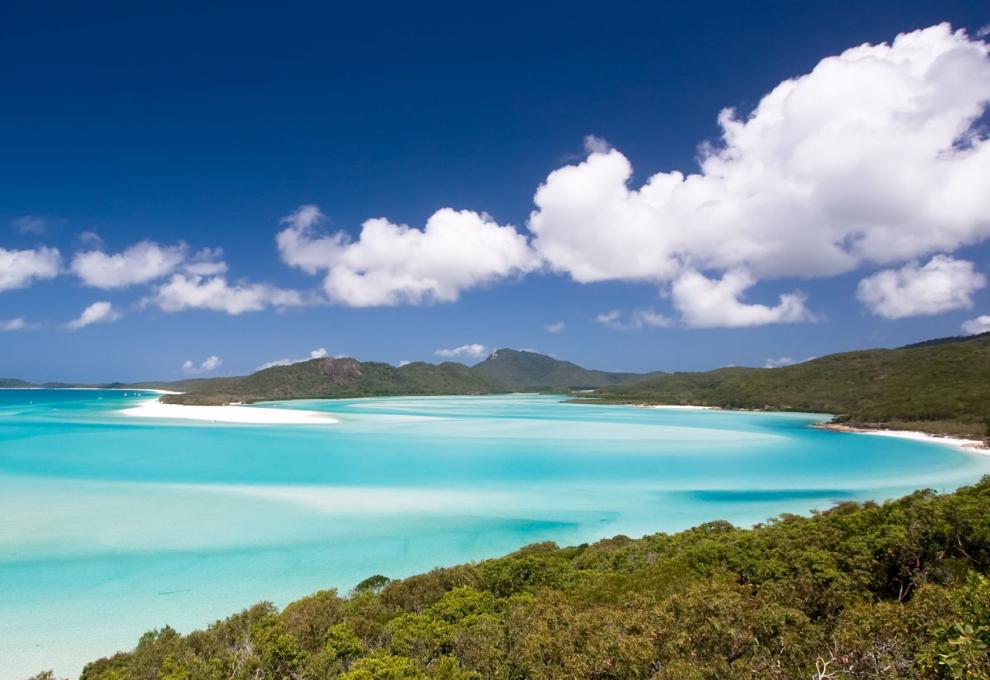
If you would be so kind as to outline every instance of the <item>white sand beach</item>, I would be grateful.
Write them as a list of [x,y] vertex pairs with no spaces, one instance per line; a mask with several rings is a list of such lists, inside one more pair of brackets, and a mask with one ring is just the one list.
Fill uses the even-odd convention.
[[630,405],[636,408],[663,409],[676,410],[722,410],[717,407],[710,406],[690,405],[666,404],[632,404]]
[[935,435],[916,431],[892,430],[873,429],[850,426],[838,423],[822,423],[816,427],[841,432],[850,432],[875,436],[880,436],[914,440],[940,444],[964,450],[970,453],[985,455],[990,455],[990,449],[980,440]]
[[963,449],[969,452],[985,455],[990,455],[990,450],[982,441],[977,440],[935,435],[913,431],[881,430],[873,430],[863,429],[855,431],[865,434],[892,437],[937,443]]
[[155,399],[150,399],[137,406],[121,410],[120,413],[128,416],[145,418],[191,420],[230,424],[259,424],[324,425],[338,423],[338,420],[326,413],[314,411],[268,407],[253,407],[237,405],[211,406],[168,404],[162,403]]

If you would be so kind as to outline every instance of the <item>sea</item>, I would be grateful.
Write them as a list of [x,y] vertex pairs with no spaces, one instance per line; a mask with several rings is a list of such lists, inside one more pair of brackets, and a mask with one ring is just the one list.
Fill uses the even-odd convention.
[[313,591],[335,588],[342,594],[371,574],[399,578],[442,566],[496,557],[537,541],[574,545],[622,534],[634,537],[679,530],[719,518],[747,527],[783,513],[811,513],[844,501],[887,500],[925,487],[947,492],[990,474],[990,456],[940,443],[830,431],[814,427],[829,415],[656,408],[575,403],[549,395],[409,397],[271,402],[259,407],[327,411],[337,422],[299,425],[238,425],[179,419],[144,419],[120,413],[157,395],[133,390],[0,389],[0,680],[19,680],[51,668],[60,677],[77,677],[86,662],[134,647],[141,633],[167,625],[187,633],[263,600],[282,606]]

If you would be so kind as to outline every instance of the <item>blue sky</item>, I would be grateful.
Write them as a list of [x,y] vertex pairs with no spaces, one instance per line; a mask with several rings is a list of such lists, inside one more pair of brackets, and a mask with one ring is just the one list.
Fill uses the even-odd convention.
[[[533,348],[600,369],[671,370],[750,365],[962,333],[961,325],[990,313],[990,208],[981,196],[989,182],[985,129],[990,80],[982,38],[990,13],[982,2],[744,2],[671,4],[500,3],[479,8],[457,4],[217,5],[175,3],[151,9],[128,4],[7,4],[0,12],[0,149],[0,329],[0,375],[41,380],[102,381],[245,373],[271,360],[304,358],[318,348],[373,361],[441,360],[436,351],[468,346]],[[874,54],[851,53],[837,66],[817,70],[790,94],[780,85],[863,43],[877,45],[942,22],[966,35],[935,28]],[[673,171],[696,175],[685,183],[667,174],[640,192],[653,175]],[[728,106],[737,112],[720,126],[719,112]],[[473,364],[478,348],[454,356]]]

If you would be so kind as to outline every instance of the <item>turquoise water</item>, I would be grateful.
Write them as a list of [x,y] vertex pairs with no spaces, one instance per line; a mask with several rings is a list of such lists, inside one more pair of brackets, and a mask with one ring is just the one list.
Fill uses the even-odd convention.
[[265,598],[279,605],[323,587],[346,589],[374,572],[399,577],[445,565],[502,554],[534,540],[574,544],[620,533],[636,536],[723,517],[744,526],[777,514],[827,507],[838,500],[894,497],[921,487],[949,490],[990,473],[990,458],[937,444],[826,431],[807,427],[826,416],[693,411],[568,404],[549,396],[410,398],[295,402],[274,405],[333,412],[339,424],[255,426],[137,419],[117,412],[152,395],[135,392],[52,390],[0,390],[0,680],[20,679],[47,667],[65,675],[77,674],[83,662],[133,645],[142,631],[168,624],[186,632]]

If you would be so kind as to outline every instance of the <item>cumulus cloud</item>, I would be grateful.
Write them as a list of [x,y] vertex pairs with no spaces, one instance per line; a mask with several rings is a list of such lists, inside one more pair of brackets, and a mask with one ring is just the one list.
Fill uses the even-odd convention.
[[968,320],[962,324],[961,329],[968,335],[975,335],[990,332],[990,315],[982,315],[972,319]]
[[671,287],[671,295],[673,303],[680,313],[683,324],[692,327],[742,327],[778,323],[787,323],[814,320],[814,315],[805,308],[805,297],[798,292],[780,295],[777,305],[749,304],[742,301],[745,291],[753,286],[757,281],[744,269],[735,269],[725,273],[720,280],[712,280],[696,271],[689,270],[674,281]]
[[85,308],[79,317],[66,323],[66,328],[70,330],[78,330],[90,325],[98,323],[106,323],[115,321],[121,318],[122,314],[114,308],[110,302],[106,301],[100,301],[92,304]]
[[177,273],[157,288],[153,295],[143,300],[144,304],[153,304],[167,312],[176,312],[191,309],[206,309],[234,315],[271,308],[283,308],[303,305],[307,303],[298,291],[282,289],[265,284],[238,283],[230,284],[224,276],[207,277],[186,273]]
[[215,371],[222,363],[222,359],[215,355],[211,355],[197,366],[192,360],[186,360],[183,364],[182,369],[187,374],[200,374]]
[[547,332],[556,334],[561,332],[565,329],[566,325],[564,321],[557,321],[559,322],[550,323],[545,325],[544,328]]
[[37,280],[50,279],[58,275],[61,263],[61,257],[59,251],[54,248],[42,247],[37,249],[19,250],[11,250],[0,248],[0,292],[27,287]]
[[898,269],[883,270],[860,281],[857,291],[857,297],[873,314],[889,319],[895,319],[919,315],[931,315],[957,309],[972,308],[972,294],[986,285],[986,277],[975,270],[973,263],[943,255],[937,255],[924,265],[912,262]]
[[330,355],[325,348],[321,347],[313,350],[309,353],[309,357],[305,358],[292,359],[286,358],[279,359],[268,362],[259,366],[254,370],[258,371],[279,366],[285,366],[314,359],[324,358]]
[[400,368],[404,366],[408,365],[412,362],[408,360],[400,360],[397,365]]
[[446,358],[456,358],[461,357],[473,359],[479,359],[484,357],[489,353],[485,345],[475,343],[463,345],[452,349],[439,349],[435,351],[435,355]]
[[647,327],[670,327],[674,323],[669,317],[651,310],[635,310],[629,313],[627,318],[623,319],[623,314],[620,310],[615,309],[596,315],[596,321],[605,326],[617,330],[632,330]]
[[0,321],[0,332],[8,332],[32,330],[39,328],[39,324],[26,321],[26,320],[20,317]]
[[71,269],[81,280],[84,285],[102,289],[115,289],[146,283],[166,276],[175,270],[184,260],[187,247],[182,243],[172,246],[163,246],[153,241],[144,240],[116,254],[108,254],[100,250],[85,251],[75,255],[71,264]]
[[787,356],[776,358],[768,358],[763,366],[766,368],[777,368],[790,365],[797,363],[795,360]]
[[363,222],[360,235],[353,241],[343,232],[318,236],[315,228],[324,219],[317,206],[303,206],[282,220],[288,226],[277,235],[277,242],[283,261],[311,274],[325,272],[324,289],[331,301],[357,307],[456,301],[463,291],[533,270],[539,266],[539,259],[530,249],[526,238],[512,227],[499,225],[487,214],[443,208],[431,215],[423,229],[393,223],[381,217]]
[[778,84],[747,116],[725,108],[717,118],[722,130],[720,142],[702,146],[700,172],[686,175],[677,171],[655,173],[640,188],[631,187],[632,165],[622,153],[597,141],[586,144],[590,152],[583,162],[553,171],[537,191],[528,225],[535,237],[532,244],[553,269],[583,283],[610,280],[674,282],[689,324],[735,326],[808,319],[800,297],[786,296],[776,308],[741,304],[724,294],[719,304],[703,305],[689,293],[706,285],[699,271],[725,275],[720,288],[708,282],[712,292],[739,291],[739,283],[781,277],[827,277],[850,271],[864,264],[892,264],[978,242],[990,236],[990,194],[985,187],[990,171],[990,143],[977,124],[990,99],[990,63],[987,45],[945,24],[897,36],[891,44],[863,45],[822,60],[810,73]]

